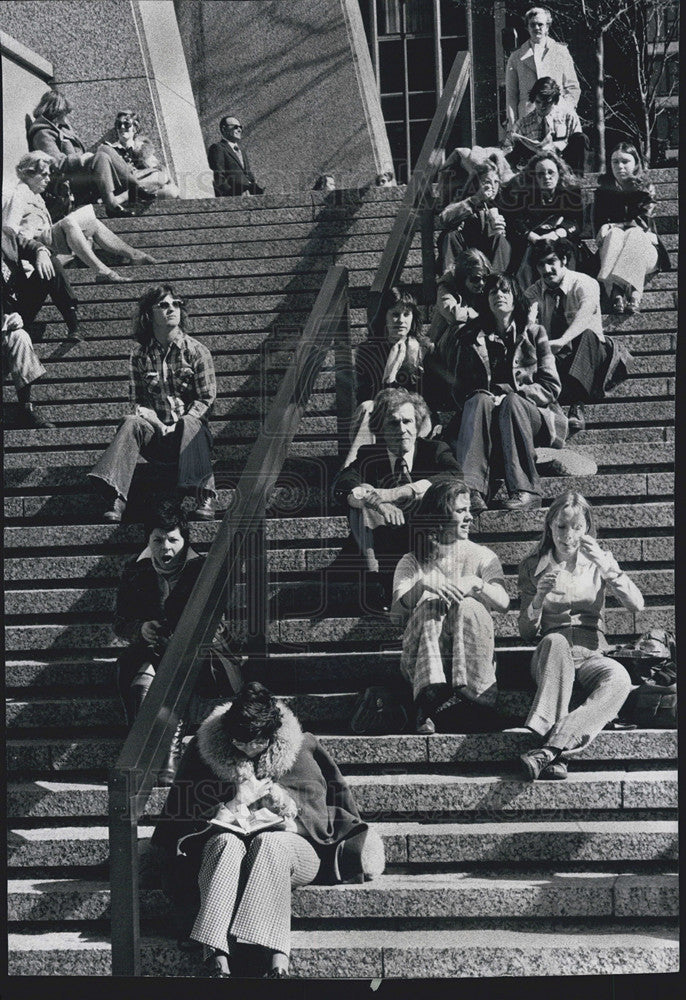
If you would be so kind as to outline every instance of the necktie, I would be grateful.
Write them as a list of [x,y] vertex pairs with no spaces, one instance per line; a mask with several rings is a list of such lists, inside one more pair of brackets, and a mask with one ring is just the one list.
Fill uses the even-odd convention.
[[547,116],[544,115],[541,119],[539,131],[539,140],[545,139],[549,131],[547,119]]
[[400,486],[410,484],[412,481],[411,475],[405,459],[397,459],[395,467],[395,481],[397,486]]
[[551,315],[549,338],[551,340],[556,340],[564,334],[568,326],[565,310],[566,295],[560,287],[547,293],[553,297],[555,301],[553,311]]

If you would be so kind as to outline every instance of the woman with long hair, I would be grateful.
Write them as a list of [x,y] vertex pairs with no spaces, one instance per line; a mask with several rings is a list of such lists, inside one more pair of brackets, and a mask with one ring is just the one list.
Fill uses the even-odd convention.
[[499,479],[504,478],[510,498],[504,503],[507,510],[541,505],[541,487],[535,464],[535,446],[562,446],[567,433],[567,421],[557,403],[561,384],[545,330],[541,325],[530,322],[527,307],[513,278],[493,273],[487,277],[484,288],[485,305],[476,317],[462,326],[454,364],[453,393],[456,412],[441,436],[452,448],[465,481],[470,486],[472,512],[479,513],[485,509]]
[[232,702],[220,704],[202,724],[185,752],[151,842],[162,853],[165,888],[177,907],[184,944],[188,937],[203,945],[206,976],[223,979],[236,972],[234,961],[243,945],[252,946],[253,975],[261,971],[256,965],[261,959],[266,978],[288,977],[292,888],[316,881],[330,885],[348,879],[372,878],[384,871],[383,843],[361,818],[351,791],[332,758],[313,735],[304,731],[291,710],[259,682],[246,684]]
[[505,612],[509,605],[500,560],[491,550],[468,539],[472,519],[468,486],[456,475],[442,474],[434,479],[413,516],[415,548],[400,559],[394,574],[391,616],[396,623],[405,625],[400,665],[401,673],[411,685],[415,707],[415,728],[417,733],[434,733],[438,727],[447,731],[480,731],[480,726],[490,730],[500,723],[494,709],[497,696],[494,660],[494,632],[492,610]]
[[593,219],[600,256],[599,282],[604,286],[613,311],[618,314],[626,312],[633,313],[639,310],[646,278],[657,270],[669,270],[671,266],[668,253],[658,237],[653,217],[656,205],[654,187],[647,178],[642,158],[635,145],[628,142],[620,142],[613,150],[610,157],[610,170],[600,176],[595,194]]
[[[405,388],[412,392],[421,392],[424,358],[431,345],[422,332],[422,324],[416,299],[407,286],[397,286],[387,290],[370,324],[370,336],[357,348],[356,365],[357,397],[358,404],[351,421],[351,448],[343,466],[353,463],[360,446],[375,443],[375,434],[368,424],[377,393],[386,388]],[[431,430],[431,419],[424,421],[418,432],[425,437]]]
[[508,238],[512,247],[512,267],[518,266],[517,279],[523,291],[531,285],[537,276],[530,261],[530,249],[540,240],[567,239],[578,249],[583,227],[583,206],[580,182],[569,166],[557,152],[550,150],[533,155],[521,173],[517,174],[501,194],[501,210],[506,220]]
[[[584,748],[618,713],[630,691],[631,679],[623,666],[606,654],[604,611],[607,591],[629,612],[640,612],[645,604],[641,592],[607,549],[598,543],[594,512],[585,497],[576,491],[566,491],[553,502],[546,513],[542,537],[532,553],[519,566],[520,613],[518,630],[525,641],[539,640],[530,668],[537,690],[525,725],[542,738],[542,746],[520,756],[525,773],[531,779],[564,779],[567,775],[566,756]],[[579,707],[570,712],[570,700],[575,681],[579,682],[587,697]]]
[[53,160],[47,153],[35,151],[22,156],[15,169],[19,180],[3,207],[3,224],[24,237],[37,240],[45,245],[53,254],[66,261],[75,256],[96,273],[95,283],[118,283],[131,281],[103,263],[93,251],[94,244],[108,252],[135,264],[155,264],[160,262],[144,251],[136,250],[114,233],[96,216],[92,204],[69,210],[55,223],[44,196],[50,183]]

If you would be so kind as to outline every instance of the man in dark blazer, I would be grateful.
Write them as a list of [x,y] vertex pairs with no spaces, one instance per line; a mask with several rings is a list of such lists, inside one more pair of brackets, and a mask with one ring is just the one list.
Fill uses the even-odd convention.
[[362,598],[365,610],[385,610],[389,607],[393,573],[399,558],[411,548],[410,523],[412,512],[436,475],[446,471],[459,472],[459,466],[446,443],[418,438],[417,429],[427,408],[421,397],[406,390],[390,388],[376,394],[369,427],[375,433],[378,443],[361,447],[355,460],[338,474],[333,488],[334,498],[347,504],[352,534],[364,559],[366,568]]
[[213,182],[216,197],[247,194],[262,194],[265,190],[257,184],[251,169],[247,153],[241,144],[242,136],[242,125],[236,116],[226,115],[220,121],[219,126],[222,137],[221,141],[212,144],[208,150],[208,162],[214,173]]

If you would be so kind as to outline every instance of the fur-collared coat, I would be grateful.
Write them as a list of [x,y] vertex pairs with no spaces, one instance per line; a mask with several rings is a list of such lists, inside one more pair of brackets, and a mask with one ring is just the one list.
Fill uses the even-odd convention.
[[[177,844],[180,838],[202,830],[221,804],[232,800],[241,781],[253,773],[258,779],[268,777],[274,780],[296,804],[298,831],[313,845],[322,860],[317,882],[332,883],[339,880],[339,849],[345,840],[367,830],[367,824],[362,821],[352,794],[336,764],[314,736],[303,731],[297,717],[280,701],[282,722],[267,750],[252,762],[235,748],[224,729],[223,718],[231,703],[219,705],[201,725],[196,736],[186,749],[151,841],[162,854],[165,891],[185,910],[196,912],[198,907],[197,878],[206,836],[195,837],[185,844],[186,854],[177,855]],[[279,814],[290,815],[291,810],[284,796],[284,804],[267,796],[256,805],[265,805]]]

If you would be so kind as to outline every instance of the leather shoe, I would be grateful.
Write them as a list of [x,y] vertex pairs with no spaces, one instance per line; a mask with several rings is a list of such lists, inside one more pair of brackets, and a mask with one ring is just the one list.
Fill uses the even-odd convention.
[[112,507],[103,514],[103,518],[106,522],[113,523],[121,523],[126,507],[126,502],[123,498],[116,496],[113,502]]
[[578,403],[570,405],[568,413],[568,436],[578,433],[584,430],[586,426],[585,414],[583,404]]
[[436,732],[436,725],[432,717],[435,711],[444,702],[449,689],[447,684],[429,684],[421,691],[416,700],[415,733],[423,735],[429,735]]
[[17,427],[23,429],[55,429],[55,424],[42,416],[34,409],[31,403],[20,405],[17,423]]
[[568,776],[568,766],[566,762],[560,759],[558,759],[544,768],[540,775],[540,780],[565,780]]
[[190,517],[191,520],[214,520],[215,516],[214,504],[212,495],[209,494],[203,497]]
[[509,510],[519,510],[527,508],[539,508],[542,504],[542,499],[540,495],[527,491],[517,491],[507,500],[503,504],[504,509]]
[[536,780],[540,778],[545,770],[549,768],[552,764],[556,763],[560,755],[560,751],[554,748],[545,746],[537,748],[520,755],[520,761],[526,775],[529,780]]

